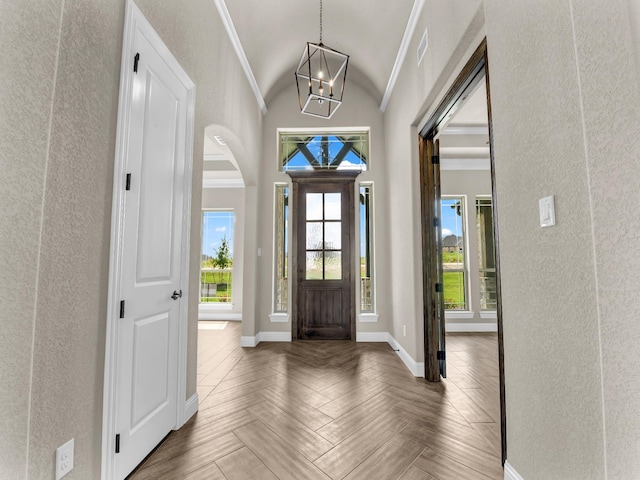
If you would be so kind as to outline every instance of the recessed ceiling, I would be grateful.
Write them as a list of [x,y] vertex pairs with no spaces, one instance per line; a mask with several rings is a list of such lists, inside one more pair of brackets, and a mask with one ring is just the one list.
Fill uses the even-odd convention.
[[[217,5],[227,9],[260,93],[267,101],[285,87],[295,88],[294,72],[306,42],[319,42],[319,0],[254,0],[232,1],[216,0]],[[346,81],[358,81],[373,94],[379,103],[383,98],[408,24],[415,26],[415,22],[408,22],[420,12],[414,12],[414,1],[364,0],[323,0],[323,44],[349,55],[349,70],[352,74]],[[421,6],[425,0],[415,0],[415,4]]]

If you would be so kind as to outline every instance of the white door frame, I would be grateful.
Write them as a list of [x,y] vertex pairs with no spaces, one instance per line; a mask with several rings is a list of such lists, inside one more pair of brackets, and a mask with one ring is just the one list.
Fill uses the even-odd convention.
[[[111,480],[114,474],[115,452],[115,422],[118,406],[116,402],[116,380],[117,364],[116,351],[118,335],[124,229],[124,209],[127,147],[132,99],[133,71],[133,60],[136,52],[134,42],[136,31],[141,31],[188,89],[185,153],[183,220],[180,260],[184,283],[182,287],[184,297],[188,300],[192,181],[195,98],[195,86],[133,1],[127,0],[123,42],[114,170],[109,272],[103,402],[102,443],[102,456],[101,479]],[[194,411],[187,412],[186,390],[188,301],[180,302],[178,353],[177,401],[175,429],[180,428]]]

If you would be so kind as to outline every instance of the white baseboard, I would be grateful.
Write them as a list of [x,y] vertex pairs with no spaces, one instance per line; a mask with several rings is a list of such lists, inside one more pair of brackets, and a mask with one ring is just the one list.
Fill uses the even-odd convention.
[[388,332],[356,332],[356,342],[389,342],[389,336]]
[[291,332],[259,332],[260,341],[267,342],[292,342],[292,336]]
[[291,342],[291,332],[258,332],[257,336],[242,336],[240,342],[241,347],[255,347],[261,342]]
[[[396,351],[403,362],[415,377],[424,377],[425,368],[423,362],[416,362],[388,332],[356,332],[356,342],[375,342],[382,343],[386,342]],[[242,336],[240,341],[241,347],[255,347],[261,342],[291,342],[291,332],[260,332],[255,336]]]
[[254,336],[241,336],[240,343],[241,347],[255,347],[260,341],[260,335],[258,332],[258,335]]
[[497,332],[497,323],[473,323],[446,323],[445,328],[446,332],[466,332],[470,333],[475,332]]
[[395,350],[407,368],[411,371],[414,376],[419,377],[424,377],[425,369],[424,362],[416,362],[397,341],[391,334],[387,334],[388,336],[388,342],[391,347]]
[[185,408],[184,423],[186,423],[198,410],[199,399],[197,393],[194,393],[185,403]]
[[504,480],[524,480],[523,477],[519,475],[517,471],[506,461],[504,465]]

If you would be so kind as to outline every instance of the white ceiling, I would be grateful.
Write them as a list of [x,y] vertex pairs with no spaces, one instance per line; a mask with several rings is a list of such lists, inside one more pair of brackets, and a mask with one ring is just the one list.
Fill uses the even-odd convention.
[[[320,15],[319,0],[215,0],[224,22],[225,9],[230,17],[232,26],[226,25],[233,43],[234,28],[260,94],[267,104],[284,87],[296,88],[294,73],[306,42],[319,42],[319,23]],[[399,52],[406,51],[405,30],[412,35],[419,11],[425,0],[323,0],[323,44],[350,56],[347,80],[347,89],[350,81],[359,83],[365,88],[380,102],[385,94]]]

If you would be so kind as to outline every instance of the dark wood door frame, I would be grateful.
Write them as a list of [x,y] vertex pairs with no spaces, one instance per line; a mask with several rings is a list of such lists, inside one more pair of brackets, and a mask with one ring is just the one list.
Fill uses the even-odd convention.
[[[344,260],[343,279],[348,286],[346,293],[347,297],[345,304],[349,311],[344,314],[349,317],[348,326],[348,339],[355,340],[356,327],[355,322],[355,282],[357,278],[355,264],[353,257],[354,253],[355,229],[355,206],[354,201],[355,179],[361,171],[312,170],[314,171],[291,171],[287,172],[292,179],[292,205],[297,206],[299,196],[306,185],[314,184],[318,185],[341,184],[347,186],[345,193],[348,197],[347,201],[348,209],[343,209],[344,222],[348,227],[347,237],[349,244],[349,258]],[[304,308],[299,293],[300,281],[305,278],[305,265],[298,260],[298,252],[303,247],[297,233],[301,220],[300,216],[303,212],[296,211],[294,206],[292,213],[292,299],[292,339],[295,340],[303,338],[301,325],[302,319],[300,315]]]
[[425,377],[430,381],[440,381],[438,355],[438,338],[436,309],[440,308],[437,299],[435,282],[437,267],[433,258],[427,253],[432,251],[437,240],[433,226],[434,196],[429,166],[435,149],[434,140],[447,119],[452,114],[461,106],[468,92],[484,77],[486,81],[486,90],[489,134],[495,257],[499,370],[500,388],[502,463],[504,464],[507,453],[504,359],[503,323],[501,303],[501,290],[498,221],[492,117],[489,70],[486,39],[484,39],[473,54],[419,134],[419,159],[420,165],[423,251],[423,283],[425,346]]

